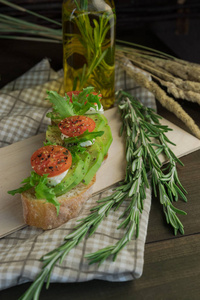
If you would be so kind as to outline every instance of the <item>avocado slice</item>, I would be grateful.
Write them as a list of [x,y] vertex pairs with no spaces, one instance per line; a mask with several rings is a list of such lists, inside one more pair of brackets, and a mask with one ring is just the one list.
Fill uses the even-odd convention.
[[68,188],[75,182],[80,175],[82,170],[84,167],[84,162],[77,154],[68,172],[61,182],[54,187],[54,191],[56,196],[59,196],[67,192]]
[[96,142],[101,142],[101,145],[103,149],[103,153],[104,157],[105,157],[113,140],[113,139],[110,127],[109,125],[105,125],[103,129],[104,133],[101,137],[97,137],[96,140]]
[[50,141],[52,143],[57,143],[55,144],[60,145],[62,146],[63,144],[63,140],[61,138],[61,133],[58,127],[58,126],[53,125],[49,125],[46,132],[46,140]]
[[103,119],[102,115],[98,114],[91,114],[86,116],[88,116],[88,117],[94,120],[96,124],[95,129],[95,131],[101,131],[104,126],[105,126],[106,122],[104,118]]
[[84,153],[80,155],[81,158],[84,162],[84,166],[83,166],[79,175],[74,181],[66,190],[66,192],[70,190],[80,183],[82,181],[86,174],[89,168],[90,163],[91,159],[91,155],[87,152]]
[[104,134],[100,137],[96,138],[95,143],[91,146],[87,148],[87,150],[90,154],[91,156],[91,160],[90,165],[87,172],[85,177],[84,177],[83,181],[87,186],[92,179],[101,165],[104,159],[113,140],[111,130],[109,126],[107,125],[102,128],[102,129],[104,132]]
[[87,151],[76,156],[74,160],[72,165],[67,174],[61,182],[57,185],[56,185],[54,189],[56,196],[59,196],[67,192],[80,183],[85,176],[88,170],[90,164],[91,158],[91,156]]
[[95,142],[94,144],[88,147],[87,148],[87,152],[91,155],[91,159],[88,170],[85,176],[82,181],[83,183],[87,185],[92,179],[101,165],[102,161],[103,161],[104,157],[102,150],[101,151],[102,144],[98,142]]

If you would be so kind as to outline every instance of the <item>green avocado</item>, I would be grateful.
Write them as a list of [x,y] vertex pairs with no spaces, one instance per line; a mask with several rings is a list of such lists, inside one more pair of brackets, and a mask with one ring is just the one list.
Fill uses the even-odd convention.
[[95,129],[95,131],[100,131],[104,129],[102,128],[106,125],[106,121],[102,115],[98,114],[90,114],[92,115],[87,115],[88,117],[94,120],[96,124]]
[[63,140],[61,138],[61,133],[58,127],[59,126],[53,125],[49,125],[47,130],[46,133],[46,140],[51,142],[52,143],[56,143],[57,145],[61,145],[62,147],[63,143]]
[[88,170],[90,163],[91,157],[89,153],[88,152],[84,152],[79,155],[76,155],[76,156],[73,160],[72,166],[70,168],[67,174],[59,184],[55,186],[54,191],[57,197],[67,192],[80,183],[85,176]]
[[70,190],[80,183],[82,181],[86,174],[89,168],[91,160],[91,156],[88,152],[84,152],[84,153],[80,155],[81,160],[85,163],[84,164],[82,168],[77,176],[77,177],[74,181],[68,188],[66,191],[66,192]]
[[102,143],[95,142],[94,144],[88,147],[87,148],[87,152],[90,154],[91,158],[88,170],[86,173],[85,177],[83,178],[82,182],[87,185],[92,179],[95,175],[97,171],[101,165],[102,162],[104,157],[102,150]]
[[56,196],[59,196],[65,193],[69,190],[69,188],[79,177],[83,167],[84,169],[84,162],[77,154],[72,164],[66,176],[65,176],[61,182],[54,187],[54,191]]
[[[92,179],[95,175],[97,171],[100,167],[104,159],[113,140],[111,130],[108,124],[107,119],[102,115],[96,114],[92,114],[88,116],[93,119],[96,124],[95,131],[104,131],[104,134],[100,137],[96,137],[94,144],[86,148],[84,153],[77,153],[72,165],[70,169],[65,177],[54,189],[56,196],[59,196],[65,193],[77,185],[82,181],[85,185],[89,184]],[[46,134],[46,139],[52,143],[64,146],[63,140],[61,138],[61,134],[59,129],[57,125],[49,125]]]
[[97,137],[94,144],[93,145],[88,147],[87,150],[90,154],[91,156],[91,160],[89,168],[87,173],[83,180],[83,181],[87,186],[92,179],[100,167],[103,161],[113,140],[111,130],[109,126],[107,125],[102,128],[102,131],[104,131],[104,133],[101,137]]
[[106,156],[110,146],[113,140],[111,130],[109,126],[109,125],[106,124],[103,129],[104,133],[101,137],[98,137],[96,138],[96,142],[101,142],[101,144],[103,151],[104,157]]

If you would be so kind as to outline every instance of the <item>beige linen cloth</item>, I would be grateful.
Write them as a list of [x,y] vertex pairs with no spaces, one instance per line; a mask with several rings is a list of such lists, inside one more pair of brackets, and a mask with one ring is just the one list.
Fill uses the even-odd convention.
[[[89,265],[84,256],[106,246],[115,244],[123,235],[123,230],[116,230],[119,223],[119,217],[127,206],[126,200],[116,212],[111,211],[109,215],[101,224],[90,239],[85,239],[75,248],[70,251],[61,265],[58,263],[53,270],[51,278],[51,282],[78,282],[98,279],[112,281],[126,281],[138,278],[142,275],[144,260],[144,252],[147,229],[151,200],[151,190],[146,190],[147,198],[144,203],[144,210],[140,218],[140,233],[138,239],[133,239],[120,253],[114,263],[111,259],[105,261],[99,268],[97,264]],[[63,74],[62,70],[58,72],[53,71],[48,60],[44,59],[21,77],[10,83],[0,90],[0,143],[1,147],[8,146],[13,143],[45,131],[49,122],[46,113],[50,109],[48,102],[43,100],[46,98],[46,90],[54,90],[61,93],[63,86]],[[41,256],[61,245],[65,236],[73,230],[77,220],[89,214],[90,209],[95,206],[97,200],[112,193],[112,189],[108,189],[89,199],[79,217],[70,221],[56,229],[49,231],[45,231],[31,227],[27,227],[5,237],[0,240],[0,289],[4,289],[19,284],[34,280],[36,276],[41,270],[42,264],[39,260]],[[149,92],[135,84],[129,76],[116,64],[116,90],[121,89],[125,90],[133,94],[145,104],[150,107],[155,108],[155,101],[153,96]]]

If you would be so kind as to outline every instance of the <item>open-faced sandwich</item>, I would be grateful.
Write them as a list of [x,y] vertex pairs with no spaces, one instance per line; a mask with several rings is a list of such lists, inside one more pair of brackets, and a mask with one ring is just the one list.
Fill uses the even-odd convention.
[[47,114],[51,121],[46,133],[46,140],[43,146],[34,153],[31,157],[31,163],[33,170],[30,176],[22,182],[24,185],[18,189],[7,192],[13,195],[17,193],[21,193],[24,218],[25,222],[29,225],[45,229],[51,229],[61,225],[70,219],[77,216],[86,200],[90,197],[95,180],[97,171],[106,157],[110,146],[112,142],[112,134],[106,118],[103,113],[103,108],[100,101],[102,95],[94,93],[93,87],[89,87],[80,92],[69,92],[63,97],[57,93],[52,91],[47,92],[48,95],[47,100],[52,103],[52,111]]

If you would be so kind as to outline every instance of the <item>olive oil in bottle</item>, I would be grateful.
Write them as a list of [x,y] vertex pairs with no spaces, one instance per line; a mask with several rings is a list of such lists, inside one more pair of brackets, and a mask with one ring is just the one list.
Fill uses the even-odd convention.
[[64,79],[64,84],[65,92],[76,90],[80,90],[88,86],[93,86],[96,92],[101,92],[102,96],[102,103],[105,110],[114,104],[115,82],[115,36],[116,18],[114,2],[109,0],[65,0],[63,3],[62,13],[63,27],[63,57]]

